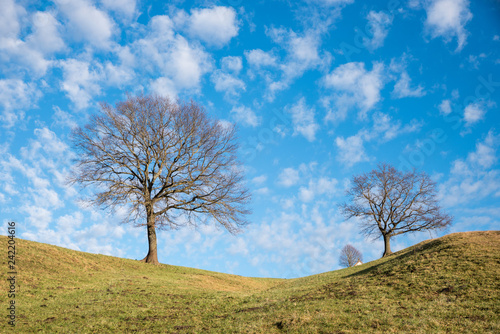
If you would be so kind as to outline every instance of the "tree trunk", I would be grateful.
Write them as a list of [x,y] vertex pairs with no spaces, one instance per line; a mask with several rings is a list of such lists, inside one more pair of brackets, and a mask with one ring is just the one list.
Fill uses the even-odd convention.
[[148,263],[155,264],[155,265],[159,264],[157,252],[157,240],[156,235],[155,218],[152,212],[152,209],[147,208],[147,224],[148,244],[149,248],[148,253],[142,261]]
[[385,257],[392,254],[392,252],[390,248],[390,236],[386,234],[383,235],[384,241],[384,245],[385,247],[384,252],[382,257]]

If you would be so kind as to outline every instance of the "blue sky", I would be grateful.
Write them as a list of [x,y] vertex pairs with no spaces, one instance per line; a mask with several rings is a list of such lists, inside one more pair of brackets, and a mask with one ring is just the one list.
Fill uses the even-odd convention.
[[366,262],[381,257],[383,241],[364,239],[355,221],[344,221],[337,208],[353,175],[372,170],[380,162],[387,162],[401,169],[416,167],[428,173],[438,183],[440,203],[456,219],[449,231],[398,236],[391,241],[395,251],[426,239],[452,232],[499,229],[500,223],[500,167],[498,159],[500,136],[500,2],[492,0],[456,0],[364,1],[354,0],[251,1],[237,0],[215,1],[57,0],[51,2],[0,0],[0,209],[3,223],[0,234],[7,234],[7,221],[16,220],[18,237],[89,252],[139,259],[147,253],[146,229],[119,224],[121,211],[113,214],[78,203],[80,190],[64,183],[74,156],[68,137],[72,127],[85,124],[87,117],[98,110],[98,102],[114,103],[124,99],[126,93],[154,93],[198,101],[212,115],[224,122],[234,122],[239,126],[240,153],[253,196],[251,225],[236,237],[212,225],[158,233],[160,262],[249,276],[296,277],[337,269],[340,249],[349,242],[362,251]]

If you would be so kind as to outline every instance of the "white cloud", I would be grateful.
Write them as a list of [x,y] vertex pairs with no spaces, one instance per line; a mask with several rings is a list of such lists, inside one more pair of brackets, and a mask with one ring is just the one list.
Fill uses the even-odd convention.
[[18,39],[0,39],[0,60],[2,60],[2,64],[0,66],[6,66],[3,64],[9,64],[9,70],[13,70],[12,66],[16,64],[22,65],[17,68],[20,72],[27,72],[27,70],[31,70],[33,75],[39,77],[44,75],[51,63],[45,59],[41,52],[33,48],[27,43]]
[[230,7],[215,6],[211,8],[197,9],[192,10],[188,25],[188,31],[191,36],[199,39],[210,45],[221,47],[227,44],[233,37],[237,36],[239,28],[235,10]]
[[346,138],[339,136],[334,140],[338,150],[337,160],[344,164],[346,167],[350,167],[358,163],[371,160],[365,150],[365,143],[376,141],[380,144],[394,139],[401,135],[420,131],[423,123],[414,119],[405,125],[399,120],[393,120],[390,115],[382,112],[375,112],[372,117],[374,126],[370,129],[363,128],[354,135]]
[[247,255],[249,252],[245,239],[241,238],[237,238],[228,248],[227,250],[231,255],[240,254]]
[[167,96],[171,98],[176,98],[178,94],[175,83],[169,78],[165,77],[161,77],[151,81],[150,86],[151,90],[157,94],[161,95],[162,96]]
[[306,0],[309,2],[320,4],[326,6],[337,6],[346,4],[350,4],[354,2],[354,0]]
[[52,116],[53,121],[55,125],[63,127],[67,127],[71,129],[75,128],[77,125],[72,115],[68,112],[64,111],[57,106],[53,107],[54,112]]
[[337,156],[337,160],[344,164],[347,167],[351,167],[355,164],[360,162],[369,161],[369,158],[365,152],[363,135],[359,133],[357,134],[346,138],[342,137],[338,137],[334,140],[339,152]]
[[107,62],[104,67],[105,83],[110,86],[122,87],[132,81],[134,77],[134,73],[132,69],[131,69],[126,66],[117,66],[110,62]]
[[467,105],[464,110],[464,121],[466,122],[466,126],[469,126],[475,123],[476,123],[483,118],[486,112],[481,104],[477,103],[472,103],[468,105]]
[[[266,97],[272,102],[277,92],[287,89],[294,80],[302,75],[306,71],[314,68],[323,67],[330,63],[331,57],[329,53],[325,52],[320,55],[319,50],[321,42],[321,35],[325,29],[320,25],[314,29],[306,30],[304,33],[298,34],[292,30],[281,28],[275,28],[267,29],[266,33],[275,43],[279,44],[286,53],[286,55],[279,65],[280,72],[280,77],[277,81],[270,77],[266,76],[266,80],[268,83],[268,90]],[[265,60],[268,64],[271,60],[260,51],[254,55],[256,59],[251,60],[256,62]]]
[[329,74],[324,77],[324,82],[325,86],[333,89],[336,93],[334,96],[336,111],[329,111],[326,117],[327,120],[344,120],[350,108],[355,107],[359,108],[359,118],[365,118],[368,111],[372,109],[380,99],[380,91],[383,87],[382,73],[384,66],[380,63],[374,63],[371,71],[366,71],[364,63],[354,62],[340,65]]
[[472,14],[469,9],[469,0],[433,0],[426,7],[427,17],[425,24],[426,28],[429,29],[433,38],[440,36],[444,38],[445,42],[449,42],[452,38],[456,37],[458,43],[456,51],[460,51],[466,43],[468,33],[465,27],[468,21],[472,19]]
[[367,16],[368,24],[371,34],[371,39],[364,37],[363,39],[363,43],[365,47],[371,50],[374,50],[383,46],[384,41],[388,33],[388,29],[392,22],[392,17],[382,11],[378,12],[370,11]]
[[26,213],[28,216],[26,219],[32,226],[40,230],[42,229],[46,229],[52,220],[52,212],[48,209],[32,205],[26,205],[20,208],[22,212]]
[[108,48],[110,45],[110,41],[116,28],[115,24],[106,12],[99,10],[90,2],[86,0],[74,0],[70,1],[60,0],[54,0],[60,10],[68,19],[69,27],[74,39],[87,41],[95,47],[104,48]]
[[311,179],[307,187],[300,187],[299,192],[299,199],[304,202],[310,202],[319,196],[322,198],[325,196],[331,196],[339,192],[338,191],[337,187],[338,182],[336,179],[332,178],[333,179],[322,177],[318,179]]
[[300,134],[304,136],[307,140],[311,142],[315,140],[315,136],[320,126],[315,122],[315,112],[314,108],[308,108],[305,102],[305,98],[301,98],[297,103],[290,107],[290,106],[286,108],[286,111],[291,114],[294,131],[294,135]]
[[70,232],[74,230],[80,226],[83,220],[83,215],[81,212],[77,211],[72,214],[68,214],[60,217],[57,219],[57,223],[58,229],[67,232],[65,233]]
[[133,18],[136,13],[137,6],[136,1],[137,0],[101,0],[101,2],[106,9],[113,11],[123,16],[125,19],[130,20]]
[[278,177],[278,184],[282,185],[286,187],[290,187],[296,184],[299,180],[299,171],[292,168],[284,168]]
[[60,65],[63,70],[63,77],[64,79],[61,85],[62,90],[65,91],[68,97],[78,109],[82,109],[88,106],[94,95],[100,94],[101,90],[99,83],[101,77],[101,73],[99,73],[99,69],[91,69],[89,63],[87,62],[74,59],[60,60]]
[[451,101],[448,99],[444,99],[439,106],[439,110],[441,114],[446,115],[450,114],[452,110],[451,107]]
[[[60,25],[51,13],[47,12],[36,12],[32,15],[30,21],[21,6],[9,6],[9,2],[1,6],[3,11],[5,5],[7,14],[14,15],[8,19],[4,18],[11,28],[0,26],[0,63],[3,67],[9,64],[9,67],[5,70],[12,71],[26,72],[39,78],[44,75],[53,62],[44,58],[45,55],[49,55],[64,48],[64,43],[59,35],[58,28]],[[26,37],[24,41],[18,38],[21,26],[18,20],[22,20],[23,24],[23,31],[28,29],[32,32]],[[26,25],[31,22],[31,27]],[[14,64],[20,67],[13,67]],[[23,17],[16,17],[18,15]]]
[[32,34],[28,36],[27,41],[31,46],[45,54],[50,54],[62,50],[65,46],[65,44],[59,33],[60,24],[50,12],[36,12],[33,16],[33,21]]
[[13,127],[16,123],[24,118],[24,111],[21,109],[27,109],[33,106],[36,101],[40,97],[40,93],[34,84],[30,83],[26,83],[18,79],[0,79],[0,106],[2,106],[2,113],[0,117],[3,126],[9,128]]
[[238,73],[241,71],[242,67],[242,61],[241,57],[229,56],[227,56],[221,59],[221,68],[223,71],[230,72]]
[[475,151],[469,153],[466,159],[458,159],[452,162],[449,179],[439,186],[439,191],[442,201],[445,206],[454,206],[475,203],[485,198],[491,198],[500,196],[500,170],[494,168],[498,162],[497,151],[500,144],[500,136],[493,133],[493,131],[489,131],[485,139],[476,143]]
[[380,139],[384,141],[388,141],[393,139],[402,134],[415,132],[419,131],[422,125],[421,123],[414,120],[404,126],[402,126],[400,121],[393,121],[389,115],[381,112],[378,112],[373,115],[373,120],[374,124],[373,128],[373,132],[370,136],[370,138],[365,137],[365,139]]
[[491,100],[485,101],[481,100],[467,105],[464,110],[464,117],[465,125],[468,127],[478,122],[483,119],[488,109],[495,106],[497,104]]
[[226,92],[226,97],[233,96],[238,96],[239,92],[245,90],[246,86],[244,82],[233,75],[224,72],[220,70],[217,70],[212,73],[211,77],[211,81],[214,83],[214,87],[216,91],[221,92]]
[[486,169],[490,168],[497,162],[496,149],[500,142],[500,136],[496,136],[492,131],[490,131],[484,141],[476,143],[476,151],[469,153],[467,159],[470,163],[474,165],[478,165],[483,168]]
[[18,4],[13,0],[2,0],[1,5],[2,10],[0,12],[0,39],[9,38],[16,39],[20,31],[21,27],[19,20],[22,16],[26,15],[26,10],[22,6]]
[[394,89],[392,93],[396,98],[413,97],[420,97],[425,95],[424,88],[419,85],[418,87],[411,89],[411,80],[407,72],[403,71],[401,74],[400,79],[395,83]]
[[176,93],[184,90],[191,90],[198,91],[202,76],[211,70],[212,66],[210,55],[205,52],[201,47],[190,45],[186,39],[180,35],[176,34],[174,30],[174,24],[168,16],[156,16],[151,19],[148,28],[148,33],[146,37],[136,41],[131,48],[134,55],[140,65],[144,70],[156,76],[160,73],[159,78],[166,78],[157,83],[155,90],[160,90],[159,83],[165,83],[169,84],[168,91],[175,90]]
[[261,195],[268,195],[270,193],[270,189],[267,187],[262,187],[254,191],[256,194]]
[[69,148],[67,144],[59,139],[55,133],[46,127],[41,128],[34,129],[34,133],[38,142],[40,143],[40,148],[44,151],[50,156],[55,156],[65,154]]
[[248,50],[244,52],[246,58],[248,63],[252,66],[254,66],[258,68],[268,66],[276,66],[278,60],[277,59],[272,53],[263,51],[264,50],[258,49],[254,49],[249,51]]
[[258,184],[262,184],[267,181],[267,176],[263,174],[263,175],[258,176],[253,178],[252,181],[253,183]]
[[248,126],[255,127],[259,125],[261,121],[260,117],[257,116],[253,110],[247,107],[243,106],[240,106],[236,107],[236,106],[232,108],[231,113],[232,114],[234,119],[238,122]]

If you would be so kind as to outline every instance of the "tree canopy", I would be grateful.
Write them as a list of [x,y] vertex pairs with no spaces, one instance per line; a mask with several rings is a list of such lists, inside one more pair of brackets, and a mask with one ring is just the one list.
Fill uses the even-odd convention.
[[341,211],[347,219],[355,217],[359,219],[364,234],[370,236],[383,237],[385,248],[383,256],[391,255],[390,238],[402,234],[429,230],[442,229],[452,224],[452,217],[442,212],[438,202],[435,182],[425,173],[414,170],[404,173],[387,164],[383,163],[371,172],[352,177],[351,186],[347,193],[348,201],[341,204]]
[[129,98],[113,107],[103,102],[99,113],[91,117],[87,125],[75,129],[72,134],[73,145],[78,154],[70,182],[92,187],[93,195],[87,199],[92,204],[106,208],[126,208],[128,213],[125,222],[131,222],[138,226],[147,226],[149,251],[144,261],[158,263],[156,245],[156,230],[206,223],[209,219],[234,234],[247,224],[246,216],[250,213],[246,208],[250,195],[244,183],[243,169],[237,157],[237,139],[234,125],[228,126],[209,116],[201,106],[194,102],[174,102],[167,97],[145,95]]

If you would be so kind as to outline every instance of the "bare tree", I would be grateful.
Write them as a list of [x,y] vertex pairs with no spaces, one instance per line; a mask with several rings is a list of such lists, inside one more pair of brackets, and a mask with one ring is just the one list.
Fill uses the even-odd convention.
[[442,229],[452,224],[452,217],[442,212],[436,196],[436,185],[427,174],[415,171],[404,173],[385,163],[380,165],[369,173],[353,177],[351,187],[347,192],[349,201],[340,205],[343,214],[347,219],[358,217],[362,225],[362,230],[367,236],[383,237],[385,248],[383,256],[391,255],[390,238],[401,234],[429,230]]
[[224,126],[215,119],[209,117],[202,107],[194,102],[173,102],[167,98],[158,96],[129,97],[126,101],[117,103],[115,108],[103,103],[99,114],[92,116],[86,127],[74,129],[72,139],[78,157],[70,181],[83,187],[93,186],[94,195],[87,199],[91,204],[111,209],[126,208],[128,213],[124,221],[147,227],[149,251],[143,261],[158,265],[156,230],[161,229],[173,229],[186,225],[198,225],[212,219],[218,226],[222,226],[232,233],[236,233],[246,224],[245,215],[250,213],[245,207],[251,197],[243,182],[244,177],[237,153],[236,132],[234,126]]
[[355,265],[359,262],[357,261],[362,261],[362,253],[353,246],[349,244],[342,248],[341,253],[339,259],[339,264],[344,267],[351,267]]

